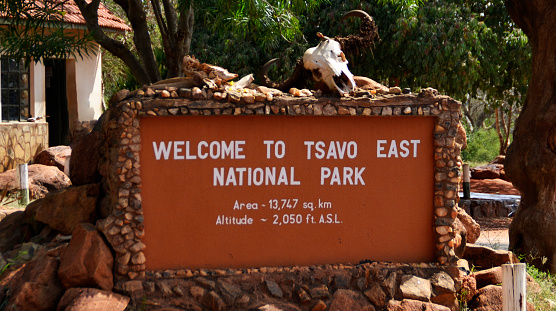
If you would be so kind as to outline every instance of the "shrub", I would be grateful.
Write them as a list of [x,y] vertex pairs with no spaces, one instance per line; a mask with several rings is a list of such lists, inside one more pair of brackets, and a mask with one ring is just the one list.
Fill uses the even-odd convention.
[[482,130],[482,129],[467,134],[467,148],[463,150],[461,155],[464,162],[469,163],[484,163],[489,162],[495,158],[499,153],[499,140],[495,129]]

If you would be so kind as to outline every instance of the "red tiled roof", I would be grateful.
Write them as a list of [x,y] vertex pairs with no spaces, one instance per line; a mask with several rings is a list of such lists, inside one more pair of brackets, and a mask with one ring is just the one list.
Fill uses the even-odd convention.
[[[106,28],[115,29],[125,31],[130,31],[132,30],[123,20],[116,16],[111,13],[102,3],[99,3],[98,16],[98,20],[99,26]],[[63,7],[66,13],[63,18],[65,22],[76,24],[80,24],[85,25],[85,21],[79,10],[78,6],[71,0],[70,0],[65,3]]]
[[[98,16],[98,22],[100,27],[122,31],[131,31],[132,29],[126,24],[124,20],[112,14],[102,3],[99,3]],[[78,7],[73,0],[62,0],[64,4],[60,7],[65,13],[63,16],[63,21],[70,24],[82,25],[86,25],[85,20],[80,11]],[[5,12],[0,12],[0,17],[4,17],[6,16]],[[39,1],[35,1],[36,5],[43,6]]]

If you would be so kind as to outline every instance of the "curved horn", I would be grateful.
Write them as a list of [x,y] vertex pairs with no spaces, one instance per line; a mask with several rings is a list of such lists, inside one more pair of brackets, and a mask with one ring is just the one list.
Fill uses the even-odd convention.
[[277,57],[264,64],[259,73],[259,78],[262,80],[261,85],[273,88],[278,89],[284,92],[288,92],[291,87],[299,83],[302,77],[305,70],[303,66],[303,62],[300,58],[296,63],[296,65],[292,74],[287,80],[280,82],[275,82],[271,80],[268,76],[268,72],[271,66],[275,64],[280,62]]
[[360,10],[352,10],[344,15],[341,19],[341,22],[350,17],[356,17],[361,19],[362,21],[358,34],[354,35],[350,35],[346,37],[334,37],[340,43],[345,54],[352,54],[356,53],[361,50],[364,50],[370,48],[375,40],[379,38],[378,32],[378,28],[375,23],[373,19],[369,14],[364,11]]
[[357,17],[363,20],[367,19],[372,20],[374,19],[369,15],[369,14],[364,11],[360,10],[353,10],[343,15],[339,22],[341,22],[350,17]]

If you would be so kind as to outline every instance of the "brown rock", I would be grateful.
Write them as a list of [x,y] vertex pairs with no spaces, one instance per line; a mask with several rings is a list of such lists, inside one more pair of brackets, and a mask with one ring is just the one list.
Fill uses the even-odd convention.
[[209,291],[203,298],[201,303],[210,310],[216,311],[225,310],[226,306],[226,305],[222,298],[214,291]]
[[395,295],[398,287],[397,286],[397,273],[393,271],[390,274],[384,281],[384,285],[389,298],[394,298]]
[[334,294],[330,306],[330,310],[348,310],[357,311],[359,310],[374,311],[375,309],[367,300],[361,293],[355,291],[344,289],[338,289]]
[[462,257],[465,250],[465,248],[467,244],[467,230],[463,224],[459,219],[460,218],[456,218],[454,222],[454,227],[455,237],[452,239],[454,244],[454,249],[456,256],[461,257]]
[[48,166],[53,166],[57,167],[60,171],[64,172],[66,161],[70,157],[72,152],[71,147],[67,146],[57,146],[55,147],[51,147],[42,151],[35,156],[33,160],[33,164],[40,164]]
[[313,306],[310,310],[313,311],[322,311],[326,310],[327,306],[325,302],[321,300],[318,300]]
[[502,311],[502,287],[494,285],[489,285],[480,289],[475,297],[471,302],[469,306],[472,310],[479,311]]
[[113,286],[113,276],[112,272],[113,266],[113,258],[110,250],[94,226],[90,224],[79,224],[72,234],[72,238],[68,246],[62,254],[60,267],[58,271],[58,275],[65,288],[78,287],[99,287],[106,290],[112,290]]
[[472,244],[467,244],[463,258],[464,259],[468,260],[469,264],[473,265],[482,269],[486,269],[502,265],[508,263],[518,263],[519,261],[516,255],[511,252],[502,250],[494,250],[490,248],[484,246],[480,246]]
[[431,297],[431,283],[429,280],[421,278],[411,275],[404,275],[401,279],[400,289],[404,298],[425,301],[429,301]]
[[389,88],[369,78],[361,76],[354,76],[353,78],[357,86],[358,87],[364,90],[382,90],[386,92],[388,92]]
[[50,257],[42,257],[41,259],[35,260],[22,265],[18,269],[7,272],[0,282],[0,287],[8,288],[12,292],[5,310],[8,311],[31,311],[54,310],[58,302],[64,291],[62,286],[56,274],[59,264],[57,259]]
[[475,277],[471,275],[467,276],[465,276],[461,278],[462,285],[461,286],[460,290],[458,291],[458,295],[462,301],[468,304],[477,293],[477,286]]
[[232,305],[242,294],[241,288],[237,284],[226,282],[218,279],[217,284],[223,298],[228,305]]
[[366,297],[370,300],[373,305],[379,308],[381,308],[386,305],[386,295],[379,284],[374,283],[371,287],[371,288],[365,291],[364,293]]
[[424,311],[450,311],[450,308],[436,304],[428,302],[417,301],[417,300],[404,299],[400,302],[398,301],[390,300],[386,310],[389,311],[417,311],[415,310]]
[[108,291],[91,288],[70,288],[65,292],[58,305],[56,311],[102,311],[106,310],[115,311],[121,311],[125,310],[129,302],[130,298],[126,296],[124,296]]
[[300,308],[292,304],[286,303],[273,303],[271,304],[266,304],[257,308],[256,310],[263,311],[300,311]]
[[496,158],[492,160],[489,164],[504,164],[506,156],[504,155],[499,155],[495,157]]
[[140,300],[145,294],[145,292],[143,286],[143,282],[138,280],[131,280],[133,281],[128,281],[122,284],[122,292],[128,296],[133,298],[136,300]]
[[[470,310],[479,311],[503,311],[502,302],[502,286],[488,285],[488,286],[481,288],[476,295],[469,305]],[[526,311],[534,311],[535,309],[533,305],[528,302],[526,304]]]
[[282,298],[283,296],[283,292],[279,285],[274,281],[272,280],[265,280],[265,282],[267,289],[271,295],[278,298]]
[[4,253],[12,249],[16,245],[20,243],[24,240],[25,232],[24,227],[24,220],[25,216],[23,211],[18,211],[10,214],[3,218],[0,222],[0,253]]
[[433,290],[434,293],[453,293],[451,294],[456,293],[454,280],[445,272],[438,272],[433,275],[430,279],[430,280]]
[[113,107],[114,106],[119,102],[126,98],[130,93],[130,91],[126,89],[123,89],[114,94],[110,99],[108,105],[109,103],[109,107]]
[[81,185],[97,183],[102,179],[98,168],[100,160],[100,156],[99,152],[103,143],[103,138],[101,133],[97,131],[93,131],[85,135],[84,135],[77,139],[72,147],[72,155],[70,161],[70,176],[72,184],[76,186]]
[[16,265],[24,263],[31,260],[36,257],[44,256],[44,252],[45,246],[40,245],[32,242],[27,242],[18,245],[15,249],[7,253],[7,258],[11,259],[12,265]]
[[477,283],[477,288],[479,289],[489,285],[498,285],[502,283],[502,268],[500,267],[494,267],[492,268],[475,272],[474,275],[475,278]]
[[459,123],[458,126],[456,135],[455,140],[455,146],[461,149],[465,149],[467,146],[467,137],[465,129],[461,123]]
[[173,293],[171,286],[168,281],[162,280],[164,281],[160,281],[156,282],[156,284],[160,291],[163,295],[163,297],[170,297],[174,294]]
[[504,167],[502,164],[488,164],[486,165],[474,167],[470,169],[472,179],[496,179],[501,178],[502,173],[505,176]]
[[[29,194],[31,199],[43,198],[46,194],[64,189],[70,186],[71,182],[68,176],[66,175],[56,167],[38,164],[28,165],[29,181]],[[16,170],[12,169],[2,173],[0,173],[0,185],[7,188],[8,192],[13,192],[19,189]]]
[[190,289],[190,293],[193,298],[200,302],[202,298],[206,293],[206,291],[204,288],[197,286],[191,286]]
[[480,225],[469,215],[465,211],[464,209],[457,207],[457,219],[462,223],[466,230],[466,243],[475,243],[478,239],[480,235],[481,231]]
[[52,228],[63,234],[68,235],[72,232],[79,223],[86,222],[92,223],[96,221],[96,207],[97,197],[99,193],[99,188],[97,184],[92,184],[70,188],[60,192],[50,194],[44,198],[32,202],[27,208],[26,213],[30,210],[36,210],[35,219],[40,222],[47,224]]
[[445,272],[438,272],[433,275],[430,279],[433,291],[433,295],[431,298],[431,302],[448,307],[452,310],[457,310],[458,304],[459,306],[456,296],[455,281]]
[[451,310],[458,310],[459,304],[455,293],[445,293],[443,294],[435,295],[431,298],[431,302],[435,304],[447,307]]
[[315,299],[328,299],[330,296],[330,294],[327,286],[323,285],[316,287],[310,289],[309,293],[312,298]]
[[438,90],[435,89],[431,87],[426,87],[428,88],[422,89],[421,90],[419,94],[419,97],[434,97],[439,95]]

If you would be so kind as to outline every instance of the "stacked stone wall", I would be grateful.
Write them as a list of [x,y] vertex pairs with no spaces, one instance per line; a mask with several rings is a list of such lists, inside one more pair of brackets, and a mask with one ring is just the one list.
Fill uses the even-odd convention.
[[28,163],[40,152],[48,147],[48,124],[44,122],[39,122],[35,123],[29,122],[11,122],[9,123],[0,123],[0,173],[14,168],[19,164]]
[[[100,167],[105,183],[112,213],[97,224],[115,251],[115,274],[117,279],[124,281],[149,278],[160,272],[146,270],[146,259],[143,252],[147,246],[141,241],[145,234],[141,204],[141,165],[139,154],[141,146],[140,119],[160,116],[185,115],[195,116],[212,115],[253,115],[268,116],[293,115],[362,117],[373,116],[435,116],[434,137],[434,186],[434,204],[431,208],[431,215],[434,219],[434,234],[436,263],[423,263],[428,268],[431,264],[446,268],[453,267],[458,260],[454,251],[457,241],[454,223],[457,213],[458,196],[461,164],[460,151],[465,142],[465,133],[460,123],[461,115],[461,103],[447,96],[441,96],[433,89],[426,89],[418,94],[400,94],[374,95],[366,93],[353,97],[295,97],[288,95],[269,97],[240,96],[231,94],[225,97],[202,93],[187,89],[154,91],[150,88],[129,93],[118,93],[119,100],[112,101],[112,107],[99,121],[104,143]],[[201,276],[216,272],[197,271]],[[181,274],[175,271],[165,273],[169,276]]]
[[96,124],[97,120],[94,120],[90,121],[77,121],[73,123],[70,129],[70,133],[68,139],[70,145],[76,141],[81,137],[91,132]]

